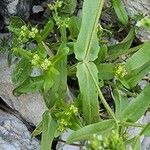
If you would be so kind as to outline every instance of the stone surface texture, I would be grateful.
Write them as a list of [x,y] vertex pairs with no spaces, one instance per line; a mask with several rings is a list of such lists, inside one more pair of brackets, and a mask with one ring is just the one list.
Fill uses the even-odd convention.
[[36,139],[35,138],[31,139],[31,135],[27,128],[20,120],[13,116],[1,110],[0,111],[0,150],[39,150],[39,141]]
[[6,59],[5,55],[0,55],[0,88],[1,86],[0,93],[0,97],[13,109],[18,111],[25,120],[33,124],[33,125],[37,125],[40,121],[42,117],[43,112],[46,110],[46,107],[42,97],[39,93],[29,94],[25,94],[18,97],[13,96],[12,92],[14,88],[13,84],[11,80],[11,75],[14,65],[13,65],[9,68],[7,64],[7,57]]
[[[150,18],[150,0],[122,0],[124,4],[129,16],[132,17],[135,15],[139,14],[137,13],[142,13],[149,16]],[[137,37],[143,42],[150,40],[150,31],[143,29],[142,29],[138,32]]]

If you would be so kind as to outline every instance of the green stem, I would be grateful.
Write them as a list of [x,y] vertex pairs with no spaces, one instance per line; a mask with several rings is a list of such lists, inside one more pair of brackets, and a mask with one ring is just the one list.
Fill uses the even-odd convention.
[[64,44],[65,43],[67,42],[66,30],[66,26],[64,26],[60,27],[61,40]]
[[144,128],[144,125],[140,124],[136,124],[127,122],[121,122],[120,124],[124,126],[128,126],[140,128]]

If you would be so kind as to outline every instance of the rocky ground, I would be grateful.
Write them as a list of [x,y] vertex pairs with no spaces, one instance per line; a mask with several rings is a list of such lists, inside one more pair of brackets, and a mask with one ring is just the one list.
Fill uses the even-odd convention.
[[[33,94],[29,94],[23,95],[17,98],[12,95],[13,85],[11,79],[11,74],[14,64],[9,68],[6,61],[6,55],[1,53],[0,58],[0,99],[1,97],[0,104],[0,150],[39,150],[39,140],[35,139],[36,138],[31,139],[31,132],[33,129],[33,127],[37,125],[41,119],[43,113],[46,109],[45,105],[40,94],[39,93]],[[29,20],[34,23],[41,23],[49,15],[49,11],[47,9],[47,5],[51,0],[20,0],[0,0],[0,39],[9,38],[10,34],[8,32],[7,27],[9,23],[8,21],[10,16],[15,15],[19,16],[26,20]],[[138,12],[142,12],[150,16],[150,0],[123,0],[124,4],[129,15],[131,17]],[[145,41],[150,40],[150,32],[143,30],[138,33],[137,37],[141,42]],[[143,146],[143,150],[150,150],[150,137],[143,137],[141,140]],[[56,149],[60,149],[67,150],[76,150],[81,148],[75,146],[73,147],[59,143]],[[150,113],[148,112],[144,117],[140,119],[141,123],[150,122]],[[141,89],[147,84],[146,79],[140,82]],[[111,19],[110,15],[106,14],[107,18],[104,19]],[[65,139],[66,135],[65,134],[63,138]],[[139,131],[135,131],[135,133]]]

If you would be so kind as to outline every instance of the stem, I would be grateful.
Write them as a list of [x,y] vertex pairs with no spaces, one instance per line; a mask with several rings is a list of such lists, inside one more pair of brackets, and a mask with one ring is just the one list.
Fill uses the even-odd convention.
[[145,126],[141,124],[137,124],[126,122],[122,122],[119,124],[126,126],[128,126],[140,128],[144,128]]
[[[91,76],[97,89],[98,93],[99,96],[102,102],[110,116],[115,120],[117,124],[118,124],[118,120],[116,118],[114,113],[108,104],[103,95],[94,77],[93,76],[92,72],[91,71],[86,62],[85,63],[85,64],[87,68],[88,69]],[[118,126],[118,125],[117,125],[117,126]]]
[[61,40],[64,44],[65,43],[67,42],[66,30],[66,27],[65,26],[61,26],[63,27],[60,27]]

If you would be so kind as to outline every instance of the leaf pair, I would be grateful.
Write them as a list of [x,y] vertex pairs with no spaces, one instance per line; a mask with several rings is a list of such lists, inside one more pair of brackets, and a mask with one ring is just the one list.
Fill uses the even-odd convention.
[[[82,103],[83,118],[85,119],[85,123],[88,124],[95,122],[99,120],[99,114],[98,95],[97,90],[95,84],[93,80],[93,78],[98,85],[98,72],[95,64],[89,61],[93,61],[98,57],[99,49],[100,49],[98,40],[97,35],[97,28],[98,22],[104,2],[104,0],[93,0],[95,1],[88,0],[84,1],[82,16],[82,22],[80,32],[78,36],[77,41],[74,46],[74,52],[77,59],[82,62],[77,64],[77,75],[79,83],[81,97]],[[89,16],[91,16],[90,20]]]

